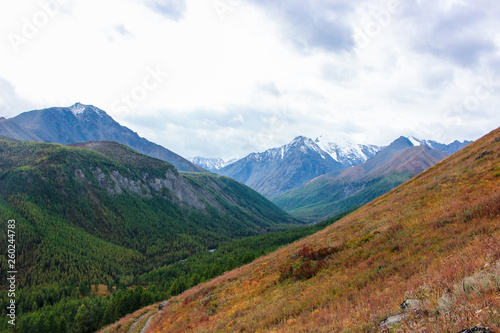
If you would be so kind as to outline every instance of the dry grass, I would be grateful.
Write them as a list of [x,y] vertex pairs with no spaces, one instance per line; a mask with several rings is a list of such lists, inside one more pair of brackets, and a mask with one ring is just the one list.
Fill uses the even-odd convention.
[[[96,296],[100,296],[104,297],[112,294],[108,289],[106,285],[100,284],[99,284],[97,289],[96,291],[95,285],[92,285],[91,288],[91,293],[95,293]],[[115,286],[114,288],[116,288]]]
[[[388,328],[388,332],[456,332],[478,324],[491,327],[493,332],[498,332],[500,304],[499,264],[500,256],[500,179],[498,175],[500,156],[500,142],[494,140],[500,136],[500,130],[496,130],[420,175],[319,233],[257,260],[252,263],[192,289],[170,300],[164,311],[155,316],[147,332],[380,332],[380,321],[400,312],[399,304],[408,298],[421,300],[423,305],[420,310],[413,312],[403,321]],[[298,277],[293,275],[306,261],[309,268],[314,267],[313,274]],[[325,249],[336,249],[317,258],[304,256],[304,247],[310,252]],[[489,152],[478,159],[484,150]],[[291,274],[282,274],[292,268]]]

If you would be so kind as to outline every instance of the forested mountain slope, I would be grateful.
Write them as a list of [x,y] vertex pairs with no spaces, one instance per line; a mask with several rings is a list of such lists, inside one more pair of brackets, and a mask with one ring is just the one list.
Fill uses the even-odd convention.
[[102,152],[53,144],[0,140],[0,192],[3,202],[20,221],[19,226],[26,229],[26,233],[20,240],[20,248],[27,252],[24,260],[20,260],[21,282],[28,285],[59,281],[72,277],[102,280],[115,279],[120,275],[142,272],[154,266],[182,259],[200,250],[213,247],[228,239],[266,232],[295,221],[253,190],[228,178],[215,175],[180,175],[174,167],[168,163],[139,154],[120,144],[103,142],[81,145],[94,148]]
[[[240,238],[285,229],[301,224],[253,190],[229,178],[207,173],[192,173],[180,174],[171,164],[140,154],[125,146],[114,142],[92,142],[73,147],[0,138],[0,218],[5,221],[16,219],[17,276],[19,327],[41,327],[39,332],[54,332],[67,331],[74,323],[81,298],[90,295],[90,285],[108,285],[108,291],[133,285],[140,275],[168,264],[172,264]],[[157,287],[147,291],[148,298],[131,305],[128,297],[132,297],[129,291],[119,291],[117,296],[107,301],[97,298],[90,301],[111,312],[88,327],[93,327],[134,309],[137,305],[146,304],[168,290],[168,284],[166,290]],[[0,259],[2,290],[6,288],[7,259],[4,255]],[[0,304],[7,302],[6,293],[1,293]],[[38,311],[47,315],[32,316],[28,313]],[[1,237],[1,248],[6,248],[6,239]],[[6,307],[2,307],[2,319],[8,318],[4,314]]]

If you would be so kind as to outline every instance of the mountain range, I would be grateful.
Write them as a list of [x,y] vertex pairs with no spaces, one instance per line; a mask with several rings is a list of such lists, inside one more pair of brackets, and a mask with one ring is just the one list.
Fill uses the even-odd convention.
[[[162,303],[160,311],[156,305],[139,311],[106,328],[102,332],[118,332],[136,322],[146,332],[317,332],[496,332],[500,326],[498,293],[500,274],[500,181],[500,129],[497,129],[386,194],[315,234],[187,291]],[[416,147],[425,153],[428,147]]]
[[[260,153],[253,153],[240,160],[223,161],[222,159],[197,157],[188,160],[161,146],[144,139],[128,128],[121,125],[102,110],[91,105],[77,103],[69,107],[55,107],[25,112],[11,119],[0,119],[0,135],[23,140],[68,144],[95,141],[112,141],[121,143],[143,154],[163,160],[172,164],[180,171],[201,172],[209,171],[230,177],[249,186],[265,196],[272,199],[313,179],[324,174],[338,172],[365,162],[385,148],[380,146],[355,144],[326,136],[321,136],[314,140],[300,135],[289,144]],[[469,143],[456,141],[448,145],[432,141],[415,139],[409,138],[413,145],[425,145],[449,155]]]
[[[249,186],[270,199],[274,199],[288,191],[298,187],[315,178],[327,174],[331,176],[339,175],[342,171],[365,163],[369,166],[382,161],[382,156],[392,156],[397,142],[387,146],[353,144],[348,142],[323,136],[314,140],[300,135],[288,144],[277,148],[273,148],[261,153],[253,153],[243,158],[218,169],[211,169],[216,173],[230,177]],[[472,141],[461,142],[457,141],[447,145],[432,141],[420,140],[413,137],[404,138],[403,146],[407,148],[417,146],[425,146],[448,155],[457,151]],[[368,162],[378,154],[383,154],[374,161]],[[196,163],[203,162],[199,158]]]
[[237,161],[237,159],[231,159],[227,161],[225,161],[221,158],[210,158],[198,156],[190,158],[187,159],[192,162],[194,164],[202,168],[211,172],[216,172],[216,171],[221,169],[228,165],[233,163]]
[[[62,332],[92,332],[141,307],[167,298],[335,223],[328,229],[194,289],[161,305],[167,310],[156,314],[158,306],[150,307],[104,331],[138,331],[147,320],[151,324],[146,331],[329,331],[333,330],[373,331],[396,322],[396,329],[415,319],[409,331],[431,316],[424,331],[434,331],[436,321],[449,326],[450,320],[444,322],[438,313],[455,313],[446,304],[469,309],[472,305],[459,303],[463,292],[478,290],[475,274],[481,274],[481,304],[488,300],[486,308],[474,309],[475,317],[496,324],[481,314],[492,309],[498,287],[487,289],[500,275],[488,269],[496,264],[498,206],[498,130],[473,144],[455,142],[449,145],[402,136],[387,146],[357,145],[324,136],[315,139],[297,137],[289,144],[230,163],[212,159],[206,169],[233,172],[303,221],[316,222],[338,213],[337,217],[299,229],[304,224],[255,191],[231,178],[209,172],[123,127],[98,108],[77,103],[71,107],[34,110],[10,119],[0,119],[0,131],[11,137],[0,137],[0,219],[16,220],[18,284],[20,291],[16,298],[19,314],[17,331]],[[416,315],[389,310],[399,296],[425,303],[425,311]],[[155,148],[178,166],[134,151],[131,146]],[[0,295],[0,331],[7,330],[6,311],[10,299]],[[0,278],[5,282],[9,264],[5,256],[0,258]],[[480,271],[471,272],[472,261],[459,258],[477,258]],[[373,304],[368,314],[356,299]],[[10,138],[16,135],[32,142]],[[440,291],[451,294],[436,298]]]
[[[102,110],[93,106],[77,103],[70,107],[56,107],[26,112],[9,119],[0,119],[0,134],[17,139],[65,144],[72,144],[94,141],[112,141],[121,143],[141,153],[164,160],[174,165],[179,171],[204,172],[209,171],[232,178],[254,189],[297,217],[309,221],[318,221],[367,202],[423,170],[416,165],[405,161],[412,158],[410,150],[404,157],[395,158],[392,165],[383,165],[401,149],[394,149],[399,139],[401,147],[425,146],[448,155],[470,143],[456,141],[448,145],[429,140],[420,140],[414,137],[400,138],[388,146],[354,144],[327,136],[320,136],[314,140],[303,136],[297,137],[289,144],[260,153],[253,153],[241,159],[226,162],[221,159],[197,157],[188,160],[168,150],[141,137],[136,133],[118,123]],[[436,155],[427,150],[428,161],[437,162]],[[392,172],[370,172],[377,168],[387,168]],[[339,181],[337,175],[343,179],[343,190],[337,187]],[[351,175],[351,183],[346,185],[346,175]],[[336,209],[331,209],[332,204],[338,204]],[[332,193],[332,180],[336,185]],[[367,177],[364,173],[370,173],[372,177]],[[426,152],[419,151],[420,155]],[[337,202],[341,198],[342,203]]]
[[171,151],[140,136],[128,128],[121,125],[112,118],[104,111],[94,106],[77,103],[69,107],[55,107],[25,112],[15,117],[7,119],[0,119],[0,135],[17,139],[40,142],[58,143],[62,145],[93,141],[113,141],[121,143],[143,154],[166,161],[174,165],[179,171],[206,172],[203,169]]
[[217,170],[218,174],[228,176],[251,187],[268,198],[272,198],[286,191],[296,187],[313,178],[332,171],[339,171],[345,168],[342,163],[333,159],[330,155],[321,149],[312,139],[301,136],[296,138],[288,144],[278,148],[270,149],[262,153],[253,153],[221,169]]
[[361,206],[369,202],[434,165],[449,155],[425,145],[414,146],[415,141],[405,137],[400,137],[389,145],[362,164],[346,169],[340,173],[336,172],[331,172],[316,178],[273,199],[273,202],[293,215],[304,220],[313,221],[320,221],[352,208]]

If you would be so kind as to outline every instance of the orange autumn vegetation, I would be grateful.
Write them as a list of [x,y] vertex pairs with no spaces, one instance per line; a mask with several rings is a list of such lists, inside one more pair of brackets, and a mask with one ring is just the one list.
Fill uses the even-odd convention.
[[[146,332],[380,332],[456,332],[476,325],[489,326],[493,332],[499,332],[500,322],[500,138],[500,128],[491,133],[428,170],[322,231],[170,299],[164,310],[155,314]],[[401,312],[399,305],[406,299],[420,300],[419,310],[410,312],[401,322],[385,327],[379,325],[383,320]]]

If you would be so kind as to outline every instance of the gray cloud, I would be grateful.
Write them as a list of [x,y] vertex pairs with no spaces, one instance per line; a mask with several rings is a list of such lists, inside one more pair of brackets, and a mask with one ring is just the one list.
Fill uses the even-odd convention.
[[488,66],[495,75],[500,75],[500,57],[498,56],[496,56],[494,57],[488,61]]
[[256,3],[265,7],[265,10],[278,17],[284,22],[283,33],[298,49],[304,52],[308,52],[319,50],[330,52],[339,52],[352,50],[355,44],[353,38],[352,28],[345,18],[346,14],[353,10],[352,2],[334,0],[326,1],[314,0],[310,1],[296,0],[277,0],[273,1],[257,0],[252,0]]
[[343,83],[350,81],[354,79],[358,76],[358,72],[352,68],[337,65],[333,63],[328,63],[323,66],[322,71],[322,76],[325,80]]
[[115,31],[121,35],[124,36],[130,36],[131,34],[126,28],[124,25],[125,24],[119,24],[115,26]]
[[453,36],[442,35],[436,32],[433,39],[428,39],[417,47],[421,50],[440,58],[446,58],[452,61],[456,64],[463,67],[472,67],[477,64],[483,55],[490,53],[496,50],[495,45],[491,40],[478,40],[477,37],[469,36]]
[[132,37],[133,35],[128,31],[123,23],[120,23],[111,28],[108,28],[104,29],[104,33],[105,33],[108,40],[108,41],[113,42],[118,39]]
[[26,111],[34,108],[33,104],[19,97],[16,92],[12,84],[8,81],[0,77],[0,117],[4,117],[8,118],[19,114]]
[[447,71],[442,70],[438,71],[432,71],[423,76],[423,80],[426,87],[431,90],[441,89],[452,82],[454,78],[454,73],[451,71]]
[[275,82],[265,82],[267,83],[262,83],[257,85],[257,89],[256,87],[257,92],[261,92],[265,94],[269,94],[276,97],[282,96],[282,93],[277,86]]
[[[291,140],[295,136],[303,134],[297,130],[297,126],[303,127],[292,116],[284,113],[276,114],[271,111],[243,106],[235,106],[229,111],[222,113],[214,113],[213,110],[201,109],[185,113],[178,113],[165,110],[157,112],[155,116],[144,117],[138,114],[130,114],[117,120],[123,124],[144,135],[149,139],[185,156],[209,156],[227,158],[242,157],[252,152],[265,150],[271,147],[281,145],[283,141]],[[295,132],[289,130],[292,124]],[[180,136],[184,140],[178,140]]]
[[148,0],[146,3],[148,7],[157,13],[172,20],[177,21],[183,18],[187,8],[185,0]]
[[484,6],[458,4],[446,9],[441,8],[439,3],[427,1],[417,2],[407,3],[406,16],[414,20],[419,28],[419,32],[414,38],[415,49],[421,52],[428,53],[438,58],[446,59],[461,67],[473,67],[478,64],[482,57],[496,51],[495,42],[487,36],[492,29],[491,25],[496,23],[496,18],[491,16],[495,10],[487,3],[495,7],[490,1],[482,1]]

